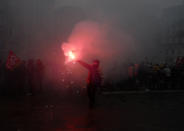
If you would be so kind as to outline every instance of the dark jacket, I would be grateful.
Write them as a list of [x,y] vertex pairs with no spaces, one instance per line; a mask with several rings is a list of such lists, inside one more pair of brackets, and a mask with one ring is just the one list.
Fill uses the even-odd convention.
[[87,82],[88,84],[92,84],[98,86],[102,85],[101,84],[102,79],[101,74],[99,68],[97,68],[92,65],[90,65],[82,61],[78,61],[81,65],[87,69],[88,69],[88,73]]

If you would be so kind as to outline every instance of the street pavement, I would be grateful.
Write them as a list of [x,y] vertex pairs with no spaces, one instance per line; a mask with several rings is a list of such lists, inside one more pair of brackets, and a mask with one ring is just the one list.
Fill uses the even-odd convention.
[[93,109],[88,109],[88,102],[86,94],[78,95],[73,95],[69,93],[58,93],[44,93],[33,96],[5,97],[1,97],[0,104],[0,131],[184,131],[184,93],[182,92],[150,93],[152,92],[144,93],[129,93],[121,94],[105,93],[98,95],[96,107]]

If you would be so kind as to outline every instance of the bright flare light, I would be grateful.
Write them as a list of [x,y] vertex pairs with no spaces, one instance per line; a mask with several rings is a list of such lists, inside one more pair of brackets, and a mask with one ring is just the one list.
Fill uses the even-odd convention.
[[65,55],[66,56],[66,60],[65,63],[74,62],[76,58],[76,53],[75,55],[73,51],[67,51]]
[[69,61],[73,61],[76,57],[74,53],[71,51],[68,52]]
[[75,60],[78,59],[79,55],[79,54],[75,46],[71,46],[71,44],[67,43],[63,43],[61,47],[62,51],[63,50],[65,57],[65,64],[72,62],[75,63]]

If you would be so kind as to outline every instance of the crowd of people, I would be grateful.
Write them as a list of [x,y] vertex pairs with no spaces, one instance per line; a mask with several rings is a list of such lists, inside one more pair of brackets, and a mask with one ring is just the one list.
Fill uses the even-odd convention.
[[135,88],[139,89],[142,88],[146,89],[150,89],[154,90],[154,89],[158,90],[167,89],[184,89],[184,81],[182,80],[184,77],[184,58],[178,58],[176,62],[172,64],[166,64],[168,63],[162,64],[154,64],[147,62],[143,62],[140,64],[133,64],[129,65],[128,70],[129,78],[127,82],[129,86]]
[[[113,85],[104,83],[102,87],[106,88],[116,90],[117,88],[115,87],[117,87],[122,90],[126,89],[131,90],[131,89],[136,90],[134,89],[143,90],[155,90],[178,89],[184,89],[184,81],[182,80],[184,77],[184,58],[178,58],[176,62],[172,64],[153,64],[149,62],[143,62],[139,64],[129,64],[127,71],[128,73],[128,79],[123,79],[117,84]],[[0,92],[1,94],[24,95],[22,94],[34,95],[43,90],[43,80],[45,72],[45,66],[41,60],[39,59],[35,60],[31,59],[27,60],[28,61],[21,60],[21,62],[17,67],[12,70],[8,69],[6,64],[8,63],[0,61]],[[73,80],[72,81],[72,83],[76,83]]]
[[42,90],[42,84],[44,73],[44,67],[45,69],[43,62],[39,59],[35,60],[31,59],[27,60],[28,61],[23,60],[15,67],[17,68],[11,69],[7,68],[7,63],[5,62],[0,61],[0,93],[6,95],[10,94],[11,95],[22,95],[26,94],[30,95],[34,95],[38,92],[41,92]]

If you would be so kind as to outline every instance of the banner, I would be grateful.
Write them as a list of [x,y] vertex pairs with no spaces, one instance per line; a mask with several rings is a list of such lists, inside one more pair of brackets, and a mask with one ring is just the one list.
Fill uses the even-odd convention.
[[10,51],[6,62],[6,68],[10,70],[14,70],[17,66],[19,66],[21,62],[20,58],[16,56],[16,54],[12,51]]

